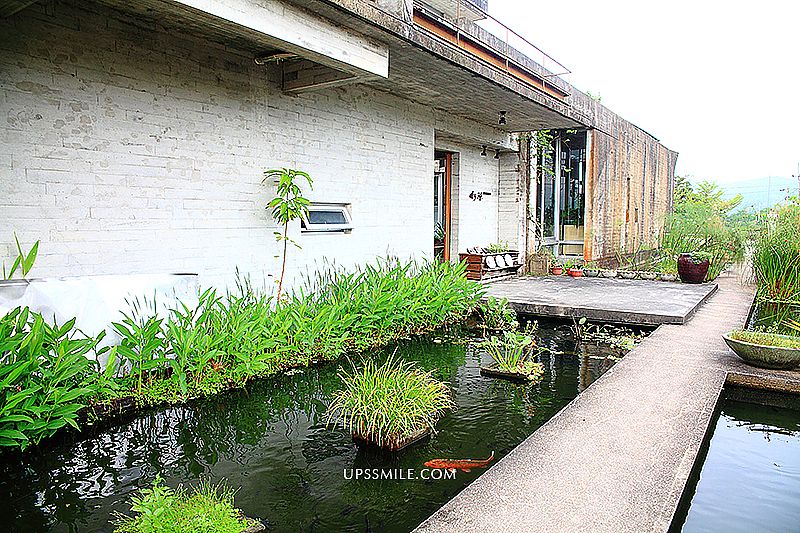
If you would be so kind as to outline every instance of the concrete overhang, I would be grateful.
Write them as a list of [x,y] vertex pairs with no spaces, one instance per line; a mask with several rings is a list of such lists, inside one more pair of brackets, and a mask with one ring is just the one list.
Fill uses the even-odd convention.
[[[386,43],[390,52],[390,70],[388,79],[371,80],[367,83],[380,89],[452,114],[468,118],[483,124],[498,126],[499,111],[507,111],[507,124],[501,128],[509,132],[557,128],[575,128],[591,126],[591,118],[571,106],[567,98],[554,97],[511,74],[404,17],[396,16],[362,0],[287,0],[345,27],[356,29],[368,37]],[[534,71],[543,69],[520,53],[519,62],[527,65]],[[561,80],[553,81],[566,90],[570,86]]]
[[297,6],[278,0],[98,0],[103,3],[124,11],[144,15],[163,25],[181,28],[254,52],[255,56],[267,55],[271,52],[277,51],[295,54],[299,60],[310,61],[317,65],[348,74],[347,78],[357,81],[385,78],[389,75],[389,51],[385,44],[370,39],[357,31],[331,22]]

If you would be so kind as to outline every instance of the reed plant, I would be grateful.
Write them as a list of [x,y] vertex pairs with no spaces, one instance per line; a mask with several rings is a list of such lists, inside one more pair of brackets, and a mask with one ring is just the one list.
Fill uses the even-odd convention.
[[789,205],[777,210],[772,217],[767,218],[755,243],[752,258],[753,271],[757,287],[757,295],[759,307],[759,318],[758,325],[762,327],[772,327],[780,332],[792,333],[784,323],[800,320],[800,205]]
[[340,375],[344,387],[335,393],[328,410],[327,421],[331,424],[342,424],[355,436],[383,447],[397,449],[406,440],[425,430],[433,430],[435,424],[446,411],[454,407],[451,390],[446,384],[433,378],[431,374],[418,369],[410,363],[397,360],[393,356],[381,365],[370,359],[365,360],[359,368],[353,365],[351,371],[342,371]]

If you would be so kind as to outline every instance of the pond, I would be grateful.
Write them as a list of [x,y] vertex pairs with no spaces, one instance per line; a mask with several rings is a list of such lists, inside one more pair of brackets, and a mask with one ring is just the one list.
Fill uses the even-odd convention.
[[[494,451],[496,460],[503,457],[615,363],[614,349],[578,350],[568,324],[543,321],[537,334],[538,343],[551,351],[540,356],[546,370],[542,382],[524,385],[480,376],[479,368],[490,361],[463,334],[451,333],[432,338],[407,340],[398,345],[398,356],[412,361],[452,384],[457,409],[441,420],[433,438],[394,455],[357,447],[346,430],[326,428],[324,416],[331,393],[340,386],[337,370],[348,362],[315,367],[253,383],[248,388],[184,406],[158,409],[80,440],[53,444],[20,456],[0,458],[0,498],[13,531],[112,532],[115,512],[129,512],[129,497],[160,474],[171,487],[208,479],[238,488],[234,503],[248,515],[262,520],[274,531],[343,531],[406,532],[415,527],[482,473],[480,469],[458,474],[452,480],[346,480],[343,470],[353,468],[421,469],[431,458],[486,458]],[[386,358],[391,349],[374,356]]]
[[741,531],[778,532],[800,531],[800,398],[774,395],[759,397],[759,401],[767,401],[769,405],[750,402],[753,394],[735,389],[727,391],[699,475],[689,485],[686,496],[691,497],[690,506],[684,506],[671,530],[689,532]]

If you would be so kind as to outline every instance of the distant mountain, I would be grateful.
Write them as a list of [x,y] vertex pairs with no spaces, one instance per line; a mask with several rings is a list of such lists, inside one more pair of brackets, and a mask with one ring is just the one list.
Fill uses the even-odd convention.
[[789,177],[772,177],[770,178],[760,178],[719,184],[726,192],[726,197],[731,197],[741,193],[744,198],[740,208],[752,207],[755,211],[772,206],[784,200],[789,194],[798,195],[798,179]]

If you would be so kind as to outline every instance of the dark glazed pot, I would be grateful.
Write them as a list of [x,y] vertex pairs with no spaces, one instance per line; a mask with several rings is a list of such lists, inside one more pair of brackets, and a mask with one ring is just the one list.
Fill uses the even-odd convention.
[[678,257],[677,264],[679,277],[683,283],[698,284],[704,281],[709,268],[709,260],[704,260],[699,263],[695,263],[691,258],[691,254],[682,254]]

